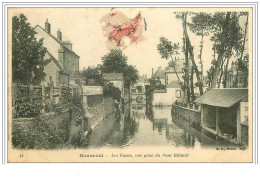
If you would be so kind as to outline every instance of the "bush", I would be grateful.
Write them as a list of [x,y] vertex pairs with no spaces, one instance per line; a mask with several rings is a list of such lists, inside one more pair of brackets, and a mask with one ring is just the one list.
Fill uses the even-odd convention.
[[17,90],[16,98],[14,107],[15,111],[14,118],[30,118],[39,116],[41,113],[41,109],[42,111],[43,107],[40,101],[34,101],[36,100],[31,101],[30,98],[30,97],[34,98],[33,97],[37,96],[37,92],[35,91],[30,92],[29,88],[26,88],[18,87]]
[[112,98],[115,99],[118,101],[121,99],[121,93],[120,89],[114,86],[113,83],[108,82],[103,85],[103,90],[104,96],[114,97]]
[[25,125],[27,124],[23,124],[20,126],[15,126],[15,123],[12,129],[12,144],[13,148],[22,149],[51,149],[68,147],[71,146],[67,143],[68,139],[68,129],[64,126],[60,127],[56,127],[49,124],[48,122],[48,118],[37,118],[35,122]]
[[[29,124],[23,123],[17,127],[15,123],[12,128],[12,142],[13,148],[22,149],[52,149],[67,148],[72,146],[77,147],[82,143],[78,140],[82,137],[74,137],[71,146],[68,142],[69,138],[69,129],[66,125],[56,126],[56,124],[51,124],[49,116],[41,114],[41,103],[40,106],[40,110],[37,106],[37,112],[31,112],[35,109],[31,106],[27,108],[30,114],[24,114],[27,112],[21,112],[22,110],[21,108],[19,113],[17,112],[16,116],[24,117],[25,116],[32,117],[35,119]],[[76,126],[80,125],[82,121],[82,117],[85,115],[85,111],[83,107],[81,95],[77,94],[72,95],[70,88],[63,88],[62,93],[62,97],[56,105],[47,100],[45,107],[49,113],[50,111],[55,115],[50,117],[59,117],[63,111],[68,109],[72,112],[71,116],[73,120],[72,123]],[[24,105],[29,102],[27,97],[21,96],[23,101],[21,101],[23,104],[20,103],[15,106]]]

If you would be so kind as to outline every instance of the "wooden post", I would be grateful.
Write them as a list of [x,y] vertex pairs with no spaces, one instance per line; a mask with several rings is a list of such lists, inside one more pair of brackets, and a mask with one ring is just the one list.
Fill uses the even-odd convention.
[[45,93],[45,87],[43,83],[42,88],[42,104],[43,108],[42,113],[46,112],[45,111],[45,98],[46,100]]
[[241,116],[240,111],[241,113],[240,108],[240,102],[237,107],[237,123],[236,121],[237,125],[237,143],[240,144],[242,143],[241,130],[241,121],[240,116],[241,118],[240,114]]
[[52,83],[50,86],[50,99],[52,103],[54,100],[54,87]]
[[219,130],[219,109],[220,108],[216,107],[216,130],[218,136]]

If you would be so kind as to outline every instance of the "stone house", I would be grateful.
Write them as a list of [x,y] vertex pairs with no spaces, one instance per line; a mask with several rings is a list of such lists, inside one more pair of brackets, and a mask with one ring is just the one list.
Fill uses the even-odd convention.
[[152,78],[157,79],[159,79],[161,84],[164,85],[165,85],[165,69],[163,69],[160,67],[158,67],[158,68],[154,74],[153,73]]
[[71,42],[62,40],[62,32],[59,30],[56,37],[51,33],[51,25],[47,19],[45,23],[45,28],[38,25],[33,29],[37,32],[36,36],[37,40],[43,38],[43,46],[47,48],[46,59],[51,59],[51,61],[44,69],[46,76],[45,81],[41,82],[45,85],[48,85],[48,83],[52,83],[56,86],[63,85],[67,86],[81,84],[84,82],[78,75],[79,69],[79,61],[80,57],[73,51]]
[[[184,93],[181,88],[181,86],[184,82],[183,78],[185,65],[185,59],[175,58],[175,69],[172,67],[167,67],[163,70],[160,66],[157,70],[152,76],[152,78],[158,79],[159,78],[161,82],[161,84],[165,85],[165,89],[163,90],[155,90],[153,93],[153,105],[169,105],[173,104],[176,100],[182,100],[184,97]],[[194,92],[195,96],[199,96],[199,88],[195,85],[194,86]],[[195,72],[194,72],[193,76],[193,80],[194,84],[196,84],[197,80]],[[191,70],[191,62],[189,59],[189,67]],[[197,65],[199,71],[201,71],[201,66]]]
[[[154,90],[152,104],[155,106],[159,105],[162,106],[167,106],[173,104],[176,100],[180,100],[183,96],[183,92],[181,89],[181,83],[183,82],[183,78],[182,77],[184,73],[183,71],[184,65],[184,61],[179,59],[175,59],[176,64],[175,66],[175,70],[171,67],[167,67],[163,70],[160,66],[152,77],[156,79],[160,78],[161,84],[165,85],[165,89],[161,90]],[[178,79],[179,76],[179,81]]]

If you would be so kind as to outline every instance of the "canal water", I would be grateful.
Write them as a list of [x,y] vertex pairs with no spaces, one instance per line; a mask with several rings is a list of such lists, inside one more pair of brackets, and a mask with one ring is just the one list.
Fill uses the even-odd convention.
[[198,148],[208,147],[209,148],[224,146],[230,146],[230,143],[224,140],[216,140],[190,127],[188,129],[182,128],[172,122],[171,111],[171,107],[151,107],[136,105],[125,105],[123,113],[117,118],[113,113],[106,118],[97,126],[94,129],[88,140],[88,144],[87,148],[101,148],[105,147],[114,148],[125,148],[145,146],[162,146],[175,147]]

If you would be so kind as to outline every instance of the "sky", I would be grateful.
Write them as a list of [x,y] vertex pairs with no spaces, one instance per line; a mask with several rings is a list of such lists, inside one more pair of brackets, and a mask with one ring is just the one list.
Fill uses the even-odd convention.
[[[180,43],[180,48],[182,45],[182,37],[183,31],[181,21],[176,19],[173,13],[183,11],[179,8],[116,8],[111,11],[111,8],[11,8],[8,14],[10,20],[14,15],[18,15],[21,13],[25,14],[32,26],[40,25],[40,26],[44,27],[47,18],[51,26],[51,32],[55,37],[57,34],[57,30],[60,29],[63,35],[63,39],[72,42],[74,51],[80,56],[80,69],[90,66],[95,66],[102,63],[101,61],[101,57],[108,53],[109,49],[107,46],[107,38],[102,27],[104,24],[101,20],[104,15],[117,11],[121,12],[129,18],[133,18],[140,12],[143,18],[145,18],[147,25],[147,31],[143,30],[143,35],[145,39],[139,42],[130,45],[122,51],[128,58],[128,63],[136,67],[141,75],[145,74],[150,78],[153,67],[154,71],[160,66],[163,68],[167,66],[168,61],[161,58],[161,57],[157,50],[157,45],[161,36],[165,37],[174,43]],[[208,36],[204,40],[204,47],[202,56],[203,62],[203,72],[205,73],[210,67],[212,56],[212,44]],[[199,46],[201,38],[195,35],[190,31],[188,31],[191,42],[194,47],[195,60],[198,62]],[[198,8],[189,10],[195,12],[205,11],[210,12],[217,10],[215,9],[203,9]],[[180,49],[179,58],[185,58]]]

